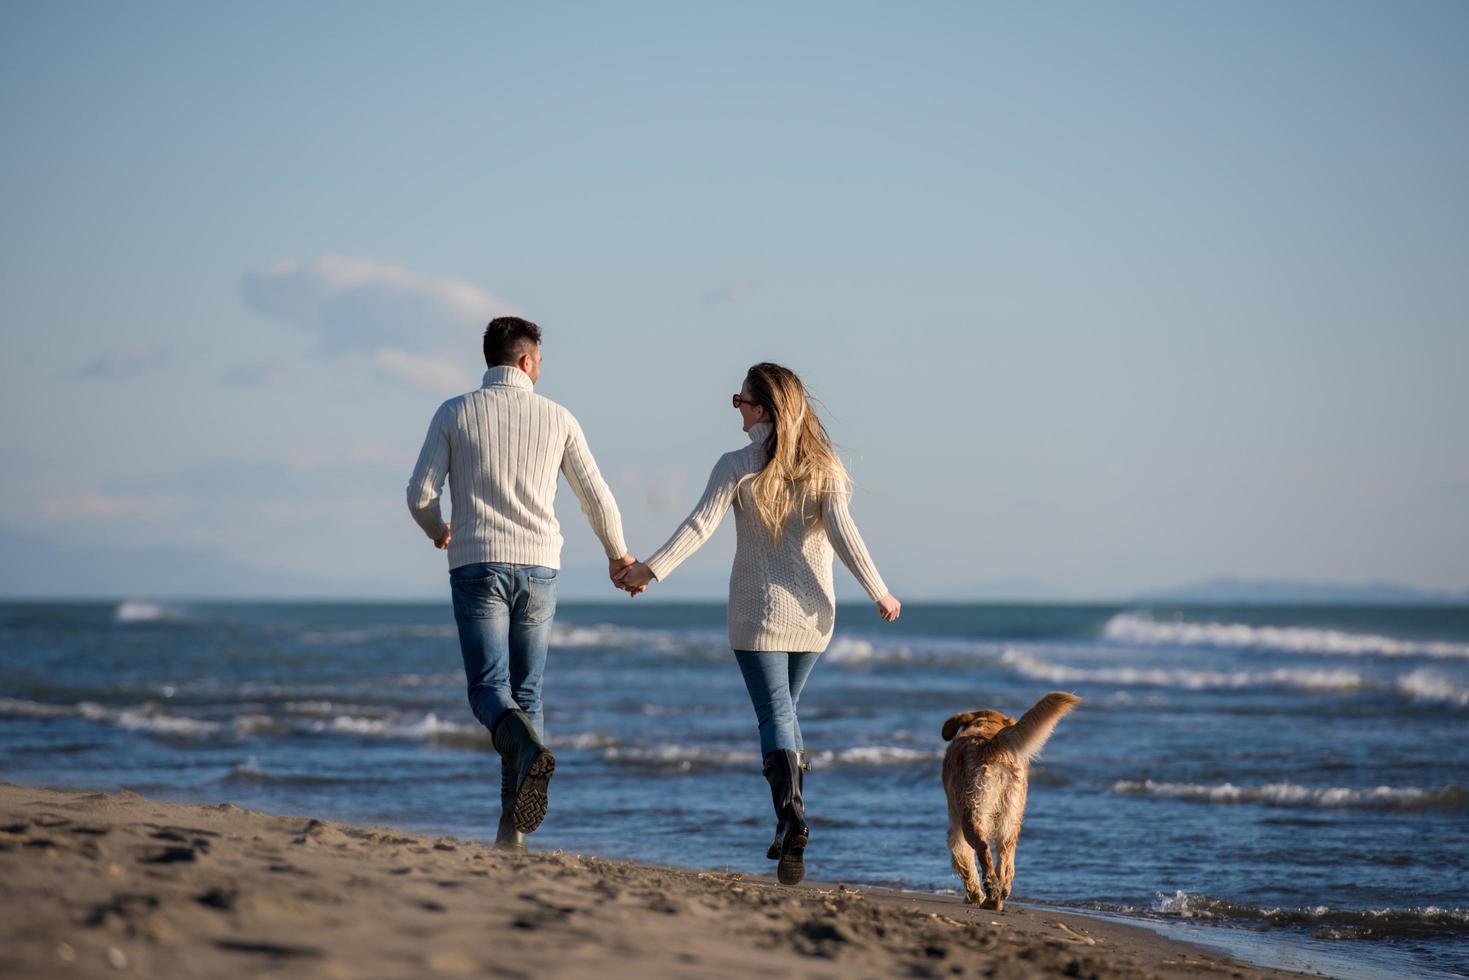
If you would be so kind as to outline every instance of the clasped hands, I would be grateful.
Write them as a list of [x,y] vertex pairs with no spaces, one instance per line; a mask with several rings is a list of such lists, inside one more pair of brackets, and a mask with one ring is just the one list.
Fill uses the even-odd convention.
[[630,553],[623,556],[609,560],[609,578],[615,587],[629,593],[631,597],[635,597],[645,591],[649,583],[654,580],[654,576],[647,563],[636,560]]

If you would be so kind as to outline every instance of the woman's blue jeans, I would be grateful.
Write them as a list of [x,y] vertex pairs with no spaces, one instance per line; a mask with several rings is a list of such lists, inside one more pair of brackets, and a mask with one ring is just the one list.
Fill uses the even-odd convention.
[[544,739],[542,681],[556,606],[556,569],[537,566],[493,563],[478,563],[457,567],[450,572],[453,606],[467,681],[469,703],[477,719],[490,731],[505,713],[518,708],[524,712]]
[[800,694],[819,656],[820,652],[796,652],[740,651],[735,654],[756,713],[759,729],[762,758],[777,750],[786,749],[799,752],[803,747],[797,711]]

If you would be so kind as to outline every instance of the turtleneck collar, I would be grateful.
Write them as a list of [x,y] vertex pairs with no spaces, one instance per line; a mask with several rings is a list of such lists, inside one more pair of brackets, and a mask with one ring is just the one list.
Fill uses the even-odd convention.
[[773,430],[773,425],[769,422],[760,422],[752,425],[748,432],[749,439],[753,443],[763,443],[769,436]]
[[511,365],[502,365],[490,368],[484,373],[482,387],[488,387],[495,386],[528,389],[533,389],[533,383],[528,375],[517,366]]

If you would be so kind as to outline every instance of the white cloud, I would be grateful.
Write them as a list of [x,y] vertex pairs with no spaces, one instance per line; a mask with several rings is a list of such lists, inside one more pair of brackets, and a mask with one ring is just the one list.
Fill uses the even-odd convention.
[[42,508],[50,518],[144,519],[167,517],[176,510],[176,502],[171,499],[148,496],[113,496],[96,492],[87,492],[67,497],[53,497],[46,500]]
[[146,374],[166,367],[172,359],[173,349],[169,346],[154,344],[128,344],[106,351],[74,372],[72,376],[80,380],[121,380]]
[[283,361],[271,360],[236,365],[226,370],[221,377],[225,383],[247,387],[281,387],[290,381],[290,369]]
[[385,349],[374,353],[373,362],[388,373],[421,387],[447,394],[462,392],[469,386],[469,379],[464,370],[454,361],[446,358],[413,354],[402,350]]
[[463,367],[475,364],[479,355],[478,338],[485,323],[496,316],[517,313],[511,305],[470,283],[449,277],[433,277],[367,259],[325,255],[308,261],[285,261],[243,276],[242,295],[248,307],[292,324],[321,340],[320,353],[326,356],[365,355],[386,372],[411,383],[439,391],[462,390],[468,377]]

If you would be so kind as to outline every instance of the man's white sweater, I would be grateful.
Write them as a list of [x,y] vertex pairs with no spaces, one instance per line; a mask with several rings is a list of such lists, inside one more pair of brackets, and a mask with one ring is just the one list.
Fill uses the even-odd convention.
[[430,539],[438,540],[445,531],[439,500],[446,475],[451,495],[453,535],[448,550],[449,568],[480,562],[535,565],[559,569],[563,540],[553,508],[558,474],[563,472],[610,559],[626,554],[619,509],[588,448],[581,427],[569,410],[535,393],[529,376],[515,366],[498,366],[486,371],[481,389],[444,401],[434,416],[406,492],[411,514]]

